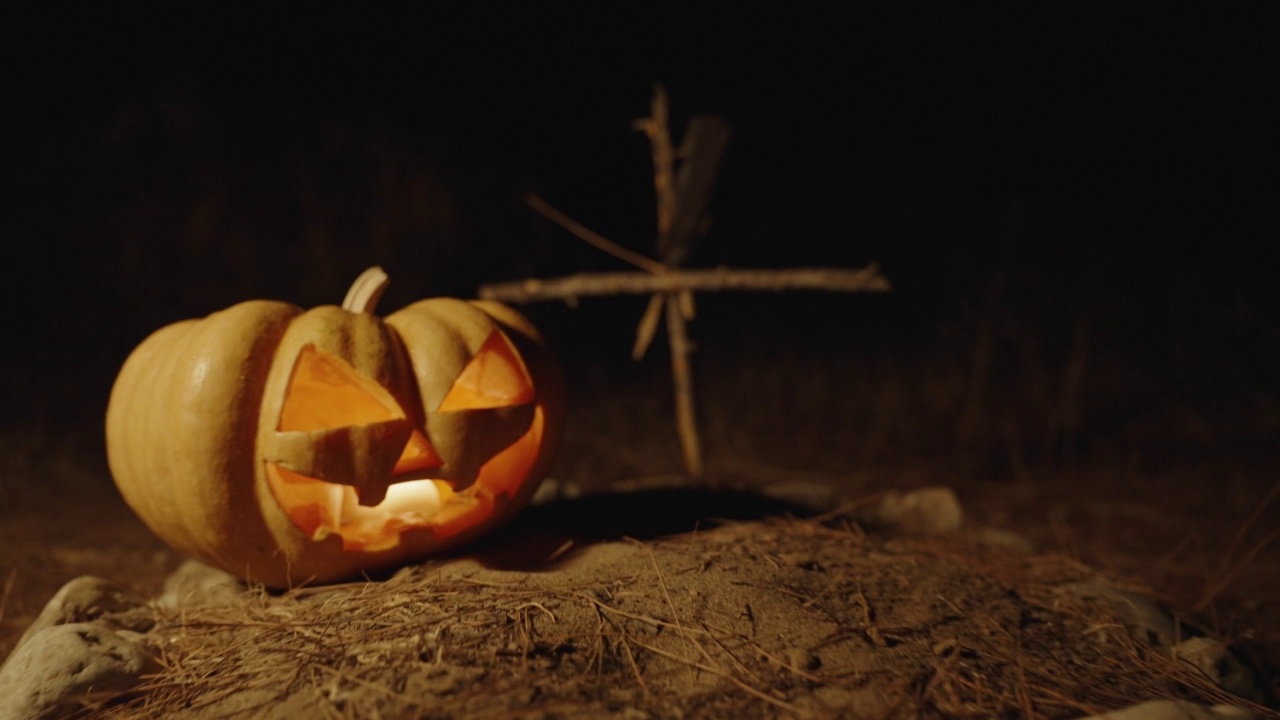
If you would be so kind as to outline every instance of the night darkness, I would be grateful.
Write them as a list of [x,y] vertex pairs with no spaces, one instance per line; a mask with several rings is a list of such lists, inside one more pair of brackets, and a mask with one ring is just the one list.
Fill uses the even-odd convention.
[[[886,717],[929,702],[938,715],[1069,717],[1164,693],[1197,698],[1184,657],[1135,649],[1084,594],[1101,577],[1148,594],[1177,610],[1176,634],[1201,626],[1259,671],[1258,699],[1280,704],[1280,294],[1274,248],[1280,235],[1280,4],[1270,3],[1106,3],[1098,11],[1037,2],[1007,13],[941,3],[830,10],[779,2],[758,13],[720,7],[603,3],[590,10],[451,3],[407,15],[353,9],[234,12],[216,3],[145,15],[26,6],[0,9],[0,301],[0,658],[9,654],[57,590],[73,578],[93,574],[155,598],[188,552],[252,581],[258,561],[284,584],[411,567],[330,589],[368,600],[341,610],[334,594],[241,592],[233,580],[197,592],[216,611],[229,587],[265,620],[248,624],[238,609],[213,624],[257,660],[182,668],[177,637],[211,638],[183,605],[155,630],[169,674],[123,704],[166,694],[178,713],[214,711],[190,677],[227,683],[227,702],[257,702],[251,684],[359,717],[353,682],[386,717],[397,702],[432,715],[560,710],[557,697],[632,716],[739,717],[769,714],[785,697],[861,717],[848,688],[882,694]],[[662,331],[639,363],[629,357],[647,297],[617,296],[523,305],[565,367],[568,415],[543,498],[530,502],[536,440],[487,465],[507,486],[454,477],[397,488],[444,497],[369,516],[335,487],[308,482],[293,497],[269,484],[261,423],[235,421],[223,403],[173,403],[197,431],[178,433],[128,402],[112,404],[113,462],[124,481],[112,484],[102,427],[112,385],[127,355],[155,329],[260,297],[308,307],[337,304],[358,274],[376,264],[391,276],[382,315],[429,296],[474,297],[486,283],[632,269],[532,211],[530,193],[632,251],[655,255],[655,192],[650,143],[631,123],[647,114],[656,83],[666,86],[677,137],[694,114],[717,114],[734,129],[709,209],[714,220],[685,263],[689,268],[881,267],[892,293],[700,293],[688,333],[705,483],[686,474],[675,424],[670,348]],[[291,560],[289,543],[359,562],[336,569]],[[152,483],[130,496],[130,462],[174,459],[134,473]],[[204,539],[163,546],[167,521]],[[216,382],[199,362],[198,381],[252,395],[252,383]],[[264,649],[271,636],[297,645],[295,662]],[[989,700],[990,713],[957,699],[958,688]],[[402,647],[401,665],[360,648]],[[333,528],[381,543],[344,547]],[[144,441],[120,442],[119,426],[146,429]],[[317,439],[312,460],[343,455]],[[275,610],[297,605],[300,631]],[[704,672],[721,652],[726,672]]]
[[[7,269],[4,423],[96,424],[118,363],[151,329],[258,296],[310,305],[336,301],[354,274],[377,262],[393,275],[387,310],[431,294],[471,295],[482,282],[622,267],[537,217],[519,202],[530,189],[610,238],[649,253],[653,243],[649,148],[628,122],[645,114],[654,81],[670,89],[676,132],[691,113],[717,113],[733,124],[735,135],[714,203],[715,224],[687,264],[774,267],[879,263],[898,288],[893,297],[707,297],[693,332],[713,368],[725,358],[853,352],[927,369],[920,359],[948,355],[962,368],[983,336],[1003,363],[1019,365],[1020,338],[1034,337],[1047,368],[1067,362],[1078,322],[1087,323],[1091,351],[1085,422],[1141,414],[1172,399],[1207,419],[1248,416],[1213,443],[1266,443],[1278,425],[1275,373],[1280,324],[1271,264],[1261,259],[1275,238],[1276,19],[1274,6],[1258,4],[1222,9],[1175,4],[1083,13],[1038,8],[1009,15],[934,8],[854,13],[848,20],[792,7],[754,15],[702,9],[565,12],[530,9],[453,10],[407,17],[332,12],[290,16],[232,15],[216,8],[160,18],[6,10],[3,234]],[[528,308],[574,367],[624,384],[642,372],[625,360],[640,301],[601,300],[572,311],[554,304]]]

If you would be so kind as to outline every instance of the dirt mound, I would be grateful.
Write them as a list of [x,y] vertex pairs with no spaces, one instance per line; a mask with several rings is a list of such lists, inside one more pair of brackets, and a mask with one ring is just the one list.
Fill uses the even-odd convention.
[[1160,697],[1246,704],[1224,693],[1194,668],[1139,640],[1119,619],[1112,604],[1069,591],[1077,582],[1102,582],[1091,569],[1060,556],[1033,556],[975,531],[923,537],[870,532],[841,513],[809,518],[771,514],[769,501],[719,504],[737,518],[690,532],[669,533],[659,508],[681,508],[670,492],[561,502],[531,510],[521,522],[469,555],[409,567],[386,579],[271,594],[259,589],[194,593],[161,614],[151,636],[164,666],[127,696],[90,711],[101,717],[617,717],[1077,717]]

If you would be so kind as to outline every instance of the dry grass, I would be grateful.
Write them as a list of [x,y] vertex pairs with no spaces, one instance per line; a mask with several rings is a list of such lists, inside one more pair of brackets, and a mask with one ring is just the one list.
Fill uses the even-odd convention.
[[410,567],[384,581],[295,590],[278,596],[252,589],[228,604],[192,604],[165,616],[155,632],[163,668],[127,697],[86,710],[83,717],[670,717],[880,717],[1067,718],[1163,697],[1242,704],[1161,652],[1135,641],[1105,606],[1063,595],[1058,586],[1095,575],[1087,567],[1059,556],[1025,557],[962,536],[941,540],[884,537],[867,533],[844,517],[826,520],[761,519],[657,539],[580,544],[552,565],[511,568],[502,559],[511,549],[500,544],[479,555]]

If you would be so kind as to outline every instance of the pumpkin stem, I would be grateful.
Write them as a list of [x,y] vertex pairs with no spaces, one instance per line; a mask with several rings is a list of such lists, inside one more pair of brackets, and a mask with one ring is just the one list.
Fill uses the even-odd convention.
[[341,307],[350,312],[372,314],[383,292],[389,283],[389,277],[380,267],[374,266],[365,271],[354,281],[342,303]]

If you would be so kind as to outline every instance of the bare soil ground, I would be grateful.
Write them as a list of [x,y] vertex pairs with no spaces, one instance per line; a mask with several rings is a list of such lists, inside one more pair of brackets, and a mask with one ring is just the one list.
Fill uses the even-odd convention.
[[[914,537],[861,525],[840,512],[818,517],[750,493],[624,488],[532,508],[511,526],[466,553],[425,563],[373,581],[271,594],[254,589],[160,613],[161,670],[131,696],[88,712],[101,717],[1000,717],[1070,718],[1155,698],[1179,697],[1211,703],[1230,699],[1193,671],[1133,639],[1107,608],[1063,591],[1068,583],[1099,578],[1149,593],[1176,610],[1177,617],[1227,639],[1263,673],[1273,671],[1280,642],[1280,559],[1269,545],[1277,513],[1255,489],[1276,464],[1220,461],[1150,477],[1148,483],[1120,482],[1116,467],[1046,473],[1033,484],[969,477],[944,467],[882,468],[828,481],[850,496],[943,483],[957,487],[969,524],[958,536]],[[155,541],[114,495],[95,459],[55,461],[48,453],[18,469],[43,488],[8,493],[0,529],[0,655],[7,651],[58,586],[77,575],[96,574],[154,596],[181,558]],[[742,484],[749,475],[816,481],[803,473],[721,466],[719,477]],[[1038,547],[1030,553],[992,541],[984,526],[1016,531]],[[1197,473],[1213,473],[1219,482],[1196,481]]]

